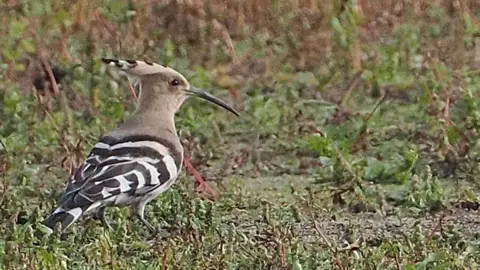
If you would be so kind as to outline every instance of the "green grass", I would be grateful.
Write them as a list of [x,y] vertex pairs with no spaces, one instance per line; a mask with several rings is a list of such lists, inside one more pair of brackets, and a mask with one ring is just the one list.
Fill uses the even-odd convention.
[[[290,26],[286,33],[245,26],[250,35],[231,34],[238,60],[232,61],[225,36],[219,43],[206,21],[199,44],[191,41],[186,33],[174,33],[153,24],[162,17],[148,18],[152,25],[145,26],[142,6],[113,1],[81,7],[83,1],[71,7],[52,1],[26,1],[15,10],[2,7],[0,71],[0,251],[1,269],[478,269],[480,262],[480,217],[478,213],[479,133],[480,127],[478,53],[478,10],[453,16],[440,6],[427,5],[420,15],[405,7],[405,12],[393,26],[363,24],[373,18],[361,18],[350,6],[341,14],[331,11],[316,31],[295,24],[298,15],[287,13],[278,18],[277,27]],[[190,99],[177,116],[177,128],[194,166],[221,194],[215,202],[205,199],[196,192],[193,179],[184,169],[174,187],[146,206],[146,218],[163,233],[153,238],[141,223],[131,217],[128,208],[108,210],[107,217],[114,230],[106,231],[99,222],[89,219],[80,220],[62,236],[54,234],[35,244],[33,233],[39,222],[52,211],[64,187],[70,169],[79,165],[102,133],[114,127],[133,112],[135,105],[125,79],[110,74],[98,58],[110,57],[146,59],[169,65],[183,73],[196,86],[203,87],[233,104],[242,114],[237,118],[202,101]],[[33,57],[44,52],[48,57],[68,70],[60,95],[39,99],[32,89],[24,58]],[[237,99],[222,87],[234,89]],[[123,37],[122,46],[113,39]],[[375,30],[381,33],[380,38],[371,33]],[[98,20],[91,24],[86,18]]]

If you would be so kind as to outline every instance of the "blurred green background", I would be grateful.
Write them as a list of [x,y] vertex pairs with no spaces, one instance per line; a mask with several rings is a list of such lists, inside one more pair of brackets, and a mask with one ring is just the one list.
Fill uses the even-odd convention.
[[[477,269],[480,262],[478,196],[480,110],[478,100],[480,83],[480,2],[473,0],[362,0],[178,1],[104,1],[4,0],[0,5],[0,253],[1,269]],[[173,188],[147,206],[146,218],[168,234],[153,238],[130,214],[129,209],[111,209],[106,214],[115,230],[105,232],[100,223],[86,218],[70,228],[63,240],[54,234],[35,246],[32,233],[37,224],[52,211],[71,171],[81,163],[99,136],[131,115],[136,104],[126,79],[108,71],[100,57],[154,61],[180,71],[196,86],[202,87],[234,105],[242,114],[239,119],[207,103],[191,98],[177,115],[177,129],[193,166],[221,195],[215,202],[196,192],[194,179],[184,170]]]

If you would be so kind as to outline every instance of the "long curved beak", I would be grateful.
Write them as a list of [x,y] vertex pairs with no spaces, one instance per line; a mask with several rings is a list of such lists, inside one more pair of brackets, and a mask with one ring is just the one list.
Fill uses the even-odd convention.
[[231,112],[237,116],[239,116],[239,113],[228,104],[225,102],[219,99],[207,92],[201,89],[191,86],[189,91],[187,89],[187,93],[194,95],[208,101],[213,103]]

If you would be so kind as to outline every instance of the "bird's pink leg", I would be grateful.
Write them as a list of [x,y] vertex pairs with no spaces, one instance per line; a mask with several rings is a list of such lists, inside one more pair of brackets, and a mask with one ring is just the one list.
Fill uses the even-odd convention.
[[135,100],[136,101],[138,102],[138,99],[132,84],[131,83],[129,78],[128,80],[130,89]]
[[192,175],[197,182],[199,182],[199,188],[202,187],[204,187],[215,199],[218,198],[218,193],[211,188],[204,180],[200,174],[193,166],[190,161],[190,157],[189,156],[185,156],[184,161],[184,166],[188,172]]

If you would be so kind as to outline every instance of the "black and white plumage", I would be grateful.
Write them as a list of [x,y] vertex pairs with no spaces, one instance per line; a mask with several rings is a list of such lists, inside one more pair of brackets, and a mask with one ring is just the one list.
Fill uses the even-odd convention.
[[156,64],[139,61],[132,61],[104,59],[105,63],[116,66],[131,76],[135,76],[141,86],[138,108],[132,117],[116,129],[104,135],[94,147],[83,164],[76,171],[69,181],[55,211],[42,222],[48,228],[53,229],[57,223],[61,223],[62,230],[66,229],[82,216],[89,215],[94,215],[101,220],[106,227],[111,228],[104,216],[106,208],[112,206],[132,206],[132,210],[148,229],[153,232],[157,230],[144,218],[144,211],[146,204],[168,189],[175,181],[181,169],[183,160],[183,150],[176,132],[174,121],[174,115],[189,94],[195,95],[217,104],[238,115],[235,110],[224,102],[203,91],[197,89],[190,85],[184,77],[173,69]]
[[163,139],[157,137],[141,136],[130,136],[120,139],[106,136],[101,138],[90,153],[85,162],[70,179],[64,194],[58,202],[59,206],[50,217],[44,221],[45,226],[52,227],[60,220],[64,229],[77,220],[80,216],[92,213],[98,213],[105,225],[109,226],[103,216],[105,207],[114,205],[119,206],[134,205],[133,209],[138,217],[151,230],[155,230],[144,218],[144,209],[146,204],[171,186],[177,177],[181,168],[183,156],[172,144]]

